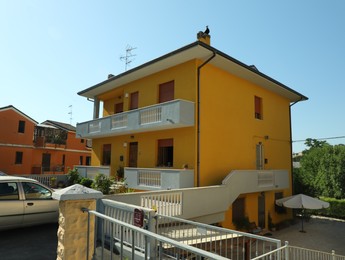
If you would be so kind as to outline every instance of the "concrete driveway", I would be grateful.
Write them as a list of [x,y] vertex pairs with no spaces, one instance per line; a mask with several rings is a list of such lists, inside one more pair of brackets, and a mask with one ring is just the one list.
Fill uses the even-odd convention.
[[0,260],[25,260],[29,259],[42,260],[56,260],[57,254],[57,234],[58,224],[48,224],[39,226],[17,229],[12,230],[0,231]]
[[345,256],[345,220],[336,219],[312,216],[308,222],[304,221],[304,227],[305,233],[299,232],[301,229],[301,224],[300,220],[295,224],[283,229],[278,231],[272,232],[272,237],[282,240],[282,246],[287,240],[291,246],[296,246],[330,253],[334,249],[336,254]]

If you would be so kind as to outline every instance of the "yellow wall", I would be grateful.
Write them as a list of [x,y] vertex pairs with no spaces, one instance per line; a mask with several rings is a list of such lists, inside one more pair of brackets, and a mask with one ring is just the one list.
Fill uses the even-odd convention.
[[[200,141],[200,157],[201,166],[200,173],[200,182],[201,186],[215,184],[219,184],[230,171],[234,169],[256,169],[256,144],[262,141],[264,148],[264,156],[269,161],[265,165],[265,169],[290,169],[290,150],[289,101],[257,86],[218,69],[210,65],[202,68],[201,84]],[[263,120],[254,119],[254,95],[261,97],[263,101]],[[263,137],[268,136],[267,140]]]
[[[234,169],[256,169],[256,144],[262,142],[264,149],[264,158],[268,159],[263,169],[291,169],[290,141],[289,108],[289,100],[275,94],[235,76],[210,65],[206,65],[201,71],[200,86],[201,103],[200,114],[200,186],[219,184]],[[258,223],[258,199],[259,193],[244,194],[246,213],[250,220]],[[269,211],[273,221],[276,223],[284,219],[286,215],[276,214],[274,208],[274,192],[266,192],[265,197],[266,226],[268,223],[267,215]],[[262,97],[263,120],[254,119],[254,96]],[[223,225],[232,228],[231,207],[227,214],[227,218]],[[291,189],[284,190],[284,196],[291,195]]]
[[[195,72],[196,60],[190,61],[160,72],[138,80],[134,81],[129,84],[124,85],[117,89],[111,91],[99,96],[99,99],[103,101],[103,117],[114,113],[114,104],[122,102],[124,103],[124,111],[129,111],[130,93],[139,92],[139,108],[159,103],[158,102],[159,84],[165,83],[174,80],[175,84],[175,99],[183,99],[193,101],[195,101],[196,81],[196,70]],[[128,97],[126,97],[125,93],[128,93]]]
[[[128,166],[129,146],[129,142],[138,142],[138,167],[147,168],[155,168],[157,164],[157,140],[164,139],[173,138],[174,142],[174,156],[173,168],[178,169],[182,168],[182,164],[187,164],[193,168],[194,162],[194,139],[190,140],[189,136],[193,136],[194,132],[193,127],[188,127],[179,129],[145,133],[98,139],[93,139],[93,148],[94,152],[92,155],[92,161],[93,165],[100,165],[103,144],[112,144],[111,159],[111,172],[114,176],[119,166]],[[120,156],[124,156],[124,161],[120,162]],[[124,144],[125,142],[127,145],[125,148]]]

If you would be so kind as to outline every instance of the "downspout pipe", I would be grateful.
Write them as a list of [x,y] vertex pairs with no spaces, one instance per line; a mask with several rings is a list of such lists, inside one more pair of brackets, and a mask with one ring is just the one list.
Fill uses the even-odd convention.
[[208,63],[216,56],[216,52],[214,50],[212,56],[200,65],[198,66],[197,73],[197,163],[196,167],[197,181],[197,187],[200,187],[200,76],[202,67],[203,67]]
[[290,131],[290,146],[291,162],[291,166],[290,164],[291,170],[291,178],[292,184],[291,182],[292,193],[293,191],[294,185],[293,168],[293,161],[292,154],[293,156],[292,141],[292,128],[291,111],[291,107],[297,103],[303,100],[303,97],[300,97],[300,100],[296,101],[289,105],[289,115]]

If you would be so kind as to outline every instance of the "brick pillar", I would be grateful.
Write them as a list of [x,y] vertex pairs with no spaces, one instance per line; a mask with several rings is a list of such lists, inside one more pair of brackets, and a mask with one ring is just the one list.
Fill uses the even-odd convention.
[[[53,193],[53,198],[59,200],[59,226],[57,234],[58,235],[57,256],[57,260],[65,260],[86,259],[87,253],[87,242],[88,214],[82,212],[81,208],[87,208],[91,210],[96,210],[96,202],[98,198],[102,198],[103,194],[100,192],[77,184],[72,186],[71,186]],[[94,217],[90,217],[89,250],[89,259],[91,260],[94,252],[93,252],[95,225]]]

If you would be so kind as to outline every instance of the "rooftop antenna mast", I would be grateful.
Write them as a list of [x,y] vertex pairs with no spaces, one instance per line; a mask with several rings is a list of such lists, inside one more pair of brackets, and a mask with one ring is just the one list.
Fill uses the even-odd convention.
[[137,47],[133,47],[129,45],[127,45],[126,48],[126,54],[125,56],[121,56],[120,59],[121,61],[125,61],[125,71],[127,71],[127,69],[128,65],[135,59],[130,59],[136,56],[136,54],[133,54],[132,51],[136,49],[137,49]]
[[68,113],[70,116],[70,125],[72,125],[72,107],[74,106],[71,105],[67,106],[71,109],[70,110]]

